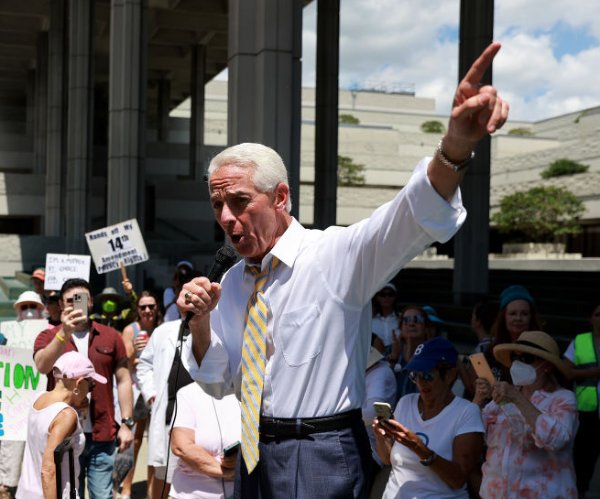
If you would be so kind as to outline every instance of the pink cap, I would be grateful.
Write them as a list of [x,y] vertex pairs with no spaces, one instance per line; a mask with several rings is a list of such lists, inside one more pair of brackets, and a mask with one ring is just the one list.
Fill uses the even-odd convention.
[[78,352],[74,351],[66,352],[58,358],[53,367],[54,378],[74,379],[81,378],[91,378],[102,384],[107,384],[107,379],[96,372],[93,365],[89,359]]

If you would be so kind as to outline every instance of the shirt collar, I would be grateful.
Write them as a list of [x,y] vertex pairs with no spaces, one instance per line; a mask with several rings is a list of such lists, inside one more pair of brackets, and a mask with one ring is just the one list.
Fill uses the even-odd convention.
[[[270,252],[266,254],[261,263],[260,267],[264,270],[275,255],[280,261],[280,263],[290,268],[294,265],[296,259],[299,253],[300,246],[306,230],[296,219],[292,217],[292,222],[288,227]],[[246,261],[246,266],[257,266]]]

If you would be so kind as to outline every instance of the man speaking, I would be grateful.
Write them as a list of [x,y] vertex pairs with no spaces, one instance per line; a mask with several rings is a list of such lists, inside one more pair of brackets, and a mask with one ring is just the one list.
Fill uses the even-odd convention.
[[220,285],[205,278],[197,278],[183,286],[177,304],[183,315],[194,314],[189,323],[192,339],[184,349],[184,363],[193,378],[216,397],[235,390],[242,404],[242,434],[240,468],[236,476],[235,495],[241,498],[359,498],[368,495],[367,474],[370,450],[360,411],[364,395],[364,375],[371,330],[370,298],[396,274],[400,268],[435,241],[448,241],[467,217],[457,189],[479,140],[505,124],[509,108],[492,87],[479,84],[501,45],[493,43],[481,54],[456,90],[448,130],[432,158],[424,158],[417,166],[408,184],[389,202],[377,209],[370,218],[345,228],[331,227],[324,231],[304,229],[290,214],[291,202],[286,169],[277,152],[258,144],[242,144],[228,148],[214,158],[209,167],[209,191],[215,218],[243,259],[228,271]]

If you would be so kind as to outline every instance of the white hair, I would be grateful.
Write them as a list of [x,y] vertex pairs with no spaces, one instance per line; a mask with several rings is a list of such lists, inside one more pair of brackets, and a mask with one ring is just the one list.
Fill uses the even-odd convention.
[[[262,192],[273,192],[278,184],[282,183],[289,187],[287,171],[282,159],[276,151],[264,145],[256,143],[243,143],[227,148],[214,157],[211,161],[208,168],[208,177],[209,183],[212,176],[220,167],[228,165],[233,165],[244,168],[254,168],[252,178],[255,188]],[[291,194],[290,192],[286,205],[286,211],[290,212],[292,207]]]

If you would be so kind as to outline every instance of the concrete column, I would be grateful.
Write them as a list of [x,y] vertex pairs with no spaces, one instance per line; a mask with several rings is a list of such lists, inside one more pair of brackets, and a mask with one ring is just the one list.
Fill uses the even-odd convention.
[[191,90],[190,88],[191,102],[190,131],[190,175],[193,180],[202,180],[204,173],[203,157],[204,141],[205,99],[205,82],[204,84],[206,69],[206,46],[202,45],[193,45],[191,55]]
[[50,19],[48,41],[49,56],[48,63],[48,100],[47,125],[45,220],[44,235],[49,236],[63,236],[63,223],[62,212],[63,200],[62,181],[64,165],[64,160],[66,156],[66,105],[65,90],[67,61],[66,56],[66,0],[55,0],[50,3]]
[[94,0],[70,0],[69,5],[69,50],[68,95],[67,149],[66,194],[66,224],[67,252],[78,253],[86,249],[84,234],[89,228],[89,188],[91,172],[93,125],[93,74],[92,67],[94,28]]
[[144,178],[143,171],[146,125],[145,105],[146,93],[146,36],[147,2],[143,0],[111,0],[110,60],[109,81],[109,111],[107,221],[109,225],[136,217],[143,228],[142,211]]
[[336,224],[337,206],[337,166],[338,144],[339,44],[340,0],[317,0],[317,35],[315,117],[315,170],[314,193],[314,227],[323,229]]
[[48,40],[49,36],[47,32],[43,32],[38,35],[36,59],[35,82],[35,105],[34,128],[34,173],[43,173],[46,171],[47,127],[48,101]]
[[170,80],[165,77],[161,77],[158,81],[157,116],[157,142],[169,142],[169,123],[170,101],[170,94],[171,84]]
[[25,131],[27,136],[34,137],[35,135],[35,126],[36,110],[35,97],[36,75],[36,70],[28,70],[27,75],[25,92],[26,98],[25,121],[26,128]]
[[[462,185],[463,202],[468,211],[467,220],[454,239],[454,258],[453,289],[455,304],[471,304],[487,294],[489,290],[489,272],[488,268],[489,236],[490,156],[490,140],[489,135],[478,144],[474,161],[464,179]],[[493,22],[494,0],[461,0],[460,18],[459,73],[459,81],[463,78],[472,63],[493,39]],[[483,80],[484,84],[492,84],[492,73],[490,68]]]
[[300,129],[301,119],[301,62],[302,0],[229,0],[229,42],[228,133],[228,143],[233,144],[250,141],[262,143],[277,150],[287,165],[293,203],[293,212],[297,217],[299,202]]

